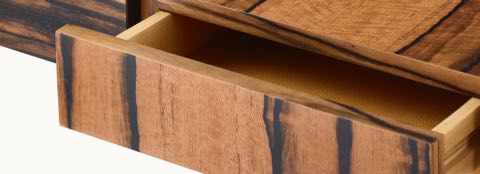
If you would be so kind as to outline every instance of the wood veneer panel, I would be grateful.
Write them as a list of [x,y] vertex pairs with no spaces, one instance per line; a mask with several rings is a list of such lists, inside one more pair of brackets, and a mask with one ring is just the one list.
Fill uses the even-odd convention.
[[62,125],[129,147],[135,150],[207,173],[307,173],[439,173],[441,154],[441,136],[435,133],[396,123],[373,116],[348,106],[328,101],[178,56],[92,31],[76,27],[68,26],[57,31],[58,70],[60,111]]
[[347,40],[353,43],[381,50],[392,52],[397,51],[410,43],[427,31],[460,3],[460,0],[438,0],[406,1],[353,0],[344,1],[330,0],[317,0],[313,1],[309,0],[204,0],[204,2],[220,5],[229,8],[258,16],[259,17],[318,34],[341,40]]
[[451,13],[450,16],[440,23],[429,32],[407,47],[397,53],[433,64],[463,72],[477,76],[480,76],[480,0],[466,0]]
[[433,0],[411,1],[394,1],[372,0],[349,0],[345,1],[331,0],[267,0],[254,8],[249,9],[251,13],[267,19],[315,33],[342,40],[347,40],[354,43],[381,50],[392,52],[400,49],[414,40],[419,36],[428,30],[456,6],[461,0]]
[[34,55],[51,61],[55,61],[55,39],[54,34],[56,30],[66,24],[72,24],[85,27],[109,34],[115,35],[126,29],[126,9],[125,0],[2,0],[0,3],[0,45],[4,46]]
[[438,66],[431,63],[413,59],[403,56],[367,47],[347,41],[334,39],[330,37],[313,32],[283,24],[277,21],[267,19],[261,16],[234,8],[227,7],[214,3],[196,0],[156,0],[155,5],[161,9],[181,14],[201,20],[221,25],[225,27],[237,30],[286,44],[357,64],[431,85],[451,90],[471,96],[480,97],[480,77],[464,73],[456,70]]
[[382,50],[393,51],[399,50],[414,40],[429,29],[459,4],[460,0],[407,1],[393,1],[359,0],[340,1],[332,0],[318,0],[314,1],[308,0],[204,0],[207,2],[250,13],[277,22],[334,38],[342,40],[348,40],[354,43]]

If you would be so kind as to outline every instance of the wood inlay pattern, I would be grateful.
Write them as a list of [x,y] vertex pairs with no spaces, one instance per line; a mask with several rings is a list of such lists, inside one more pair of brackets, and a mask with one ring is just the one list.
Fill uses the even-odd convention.
[[54,36],[55,31],[66,24],[72,24],[81,26],[96,30],[108,34],[115,35],[126,29],[126,9],[125,0],[2,0],[0,3],[0,45],[24,52],[51,61],[55,61]]
[[381,50],[392,52],[399,50],[410,43],[429,29],[459,4],[460,0],[434,0],[412,1],[391,1],[369,0],[351,0],[347,1],[327,0],[318,0],[314,1],[306,0],[237,0],[229,1],[207,0],[207,2],[213,3],[247,12],[269,20],[315,33],[337,39],[346,40],[361,45]]
[[[314,97],[175,55],[81,28],[68,26],[58,31],[57,42],[61,43],[64,38],[72,39],[74,44],[69,48],[57,47],[58,52],[72,50],[72,82],[73,86],[72,129],[77,130],[127,147],[134,148],[130,142],[135,138],[129,118],[129,97],[125,97],[125,91],[135,90],[137,108],[138,140],[140,152],[144,153],[207,173],[274,173],[407,173],[413,170],[422,173],[439,173],[441,161],[428,159],[439,159],[441,139],[438,134],[374,117],[353,108]],[[62,125],[66,126],[67,108],[65,85],[59,85],[59,97]],[[65,68],[64,57],[60,53],[58,60],[59,84],[64,84]],[[125,71],[125,55],[135,56],[135,67]],[[125,78],[126,71],[136,70],[136,77],[134,81]],[[415,142],[414,148],[410,142]]]
[[470,74],[477,76],[480,76],[480,0],[466,0],[447,18],[411,45],[398,52],[399,54],[434,64]]

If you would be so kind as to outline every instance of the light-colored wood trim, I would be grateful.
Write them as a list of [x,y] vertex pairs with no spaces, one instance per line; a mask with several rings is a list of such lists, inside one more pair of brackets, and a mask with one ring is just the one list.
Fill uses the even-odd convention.
[[480,171],[480,139],[479,135],[474,135],[467,139],[463,142],[461,147],[451,155],[445,159],[444,164],[445,164],[444,168],[446,172],[444,173],[453,174],[478,174]]
[[454,151],[456,146],[470,134],[480,127],[480,100],[475,98],[471,98],[466,104],[461,107],[446,119],[443,121],[432,130],[445,135],[445,149],[446,155]]
[[128,40],[132,39],[140,33],[144,32],[155,25],[160,21],[163,20],[171,15],[172,14],[165,12],[161,11],[144,20],[132,27],[124,31],[115,37],[127,40]]
[[172,53],[183,56],[185,56],[219,36],[225,29],[221,27],[178,15],[171,14],[167,12],[160,11],[155,14],[120,34],[117,37],[147,46]]

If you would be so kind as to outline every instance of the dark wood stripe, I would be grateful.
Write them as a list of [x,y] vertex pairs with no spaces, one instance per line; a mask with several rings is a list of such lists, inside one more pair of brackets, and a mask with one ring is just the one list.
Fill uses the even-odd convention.
[[[32,8],[14,4],[16,3],[0,1],[0,7],[8,7],[4,9],[0,8],[1,18],[10,21],[23,24],[23,25],[33,27],[36,31],[48,36],[53,36],[56,30],[66,24],[72,24],[86,27],[97,30],[97,31],[109,34],[117,34],[125,28],[125,21],[120,19],[105,15],[98,12],[87,9],[69,4],[56,0],[49,0],[48,2],[53,6],[48,9]],[[98,19],[104,21],[109,22],[115,25],[115,31],[106,26],[101,26],[89,21],[84,17],[89,17],[94,19]],[[115,9],[118,10],[125,11],[125,6],[121,9]],[[79,16],[75,19],[72,19],[71,16]]]
[[272,152],[273,146],[273,138],[272,125],[271,126],[269,119],[268,121],[269,99],[271,98],[266,95],[264,95],[264,103],[263,114],[263,118],[265,125],[267,135],[269,143],[269,147]]
[[63,68],[64,78],[63,76],[64,82],[64,86],[65,90],[67,115],[66,114],[68,128],[72,129],[72,115],[73,93],[72,89],[73,85],[73,74],[72,67],[73,59],[72,54],[74,43],[74,39],[70,37],[63,34],[61,34],[60,38],[61,52],[63,60]]
[[248,13],[252,11],[259,6],[265,2],[267,1],[265,0],[258,0],[258,2],[257,2],[250,7],[244,10],[245,13]]
[[347,110],[357,114],[365,117],[371,121],[377,124],[391,129],[400,132],[408,134],[413,136],[427,141],[431,143],[437,141],[437,138],[426,134],[424,134],[407,129],[394,125],[393,125],[389,123],[370,114],[358,109],[351,106],[336,102],[335,101],[327,100],[328,101],[337,105]]
[[[71,4],[65,3],[60,0],[48,0],[51,4],[64,9],[68,10],[69,12],[73,12],[77,14],[81,14],[87,16],[100,19],[104,21],[107,21],[111,23],[119,26],[121,25],[125,25],[125,21],[109,16],[103,14],[98,12],[87,9],[77,6]],[[124,5],[122,8],[123,9],[115,9],[118,10],[126,11],[125,6]],[[104,31],[110,33],[112,32],[110,31]]]
[[284,144],[283,137],[283,128],[282,124],[280,120],[280,115],[283,103],[282,99],[274,99],[273,118],[272,123],[268,118],[268,113],[269,109],[268,108],[270,97],[264,94],[264,103],[263,118],[265,123],[267,136],[268,136],[269,146],[271,154],[272,164],[272,174],[279,174],[283,173],[282,168],[282,162],[283,142]]
[[[357,52],[343,47],[330,42],[308,34],[292,29],[268,20],[256,15],[249,13],[243,13],[251,19],[259,22],[263,24],[263,25],[254,24],[245,20],[241,20],[235,17],[230,16],[226,16],[225,14],[213,11],[207,8],[205,8],[196,4],[184,1],[178,1],[174,3],[177,3],[187,7],[203,12],[208,13],[219,18],[222,18],[228,21],[234,22],[253,28],[257,29],[263,32],[267,33],[280,39],[285,41],[289,41],[289,39],[283,35],[278,33],[278,31],[281,31],[297,35],[304,38],[326,45],[334,49],[344,53],[350,55],[352,59],[356,59],[359,61],[367,62],[375,65],[379,67],[383,67],[397,70],[411,75],[419,78],[431,81],[443,86],[462,93],[467,95],[476,96],[480,96],[480,94],[473,91],[468,91],[453,84],[424,75],[418,72],[384,62],[379,61]],[[312,50],[319,50],[315,47],[314,47],[297,42],[294,44],[301,48]],[[161,6],[162,4],[158,3],[159,6],[168,8],[168,6]],[[267,28],[261,27],[264,25],[269,27]]]
[[461,69],[463,70],[460,71],[465,72],[466,72],[466,73],[471,71],[472,70],[480,64],[480,53],[476,53],[478,54],[472,56],[472,59],[468,59],[470,60],[474,60],[471,63],[467,64],[467,66]]
[[45,42],[41,40],[34,38],[29,37],[24,35],[21,35],[14,33],[8,31],[0,30],[0,33],[2,33],[15,37],[19,39],[28,40],[33,44],[40,44],[45,45],[50,47],[54,47],[55,46],[54,43],[51,43]]
[[[125,10],[125,4],[117,2],[118,1],[112,0],[103,0],[98,2],[101,3],[118,10]],[[127,5],[130,1],[140,2],[140,0],[126,0]]]
[[408,144],[410,151],[412,162],[411,166],[410,167],[410,174],[419,174],[419,156],[418,152],[417,141],[412,139],[408,139]]
[[425,174],[430,174],[431,170],[430,167],[431,169],[430,162],[430,146],[429,144],[425,144],[424,148],[425,148],[424,152],[424,156],[426,165],[426,169],[424,173]]
[[427,35],[433,32],[436,27],[440,25],[446,20],[450,17],[457,11],[465,4],[466,0],[461,0],[461,2],[456,5],[454,9],[450,11],[447,15],[443,17],[436,23],[427,31],[415,39],[415,40],[394,53],[398,54],[402,54],[403,53],[410,48],[415,45],[420,41]]
[[339,174],[350,174],[351,164],[351,156],[353,140],[352,123],[351,121],[346,119],[339,118],[337,119],[336,130],[336,136],[338,148],[338,164],[339,162],[338,168]]
[[281,99],[275,99],[274,105],[273,116],[273,126],[274,144],[274,148],[272,154],[272,158],[273,174],[279,174],[283,173],[282,170],[282,163],[283,141],[283,129],[279,118],[283,102]]
[[126,11],[127,15],[126,24],[127,28],[129,28],[135,25],[141,21],[141,13],[142,15],[141,8],[141,1],[139,0],[130,0],[128,1],[127,2],[127,7]]
[[[32,44],[38,45],[39,47],[43,47],[46,49],[54,47],[54,46],[49,43],[45,43],[31,38],[19,35],[5,31],[0,30],[0,41],[0,45],[8,45],[9,48],[27,54],[32,55],[39,58],[40,59],[55,63],[56,62],[52,59],[46,57],[45,54],[39,54],[38,52],[34,52],[37,50],[25,50],[25,45]],[[10,37],[14,38],[14,40],[6,38],[2,38],[4,37]],[[55,54],[54,51],[53,54]]]
[[128,117],[131,134],[131,149],[138,151],[140,151],[139,146],[139,136],[137,116],[137,112],[136,91],[136,57],[131,55],[125,55],[124,60],[124,67],[125,89],[125,93],[127,101],[128,109]]

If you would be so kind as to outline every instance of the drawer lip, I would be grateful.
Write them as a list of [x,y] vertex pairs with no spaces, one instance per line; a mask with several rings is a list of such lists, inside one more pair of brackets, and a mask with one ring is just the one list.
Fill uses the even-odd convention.
[[232,29],[237,30],[286,44],[292,46],[323,54],[374,69],[406,78],[442,88],[451,90],[462,93],[469,96],[480,97],[480,78],[470,74],[399,55],[369,48],[359,45],[350,43],[342,40],[338,40],[309,32],[301,29],[288,26],[248,13],[217,5],[213,3],[198,1],[154,0],[157,8],[168,11],[188,16],[211,23],[217,24]]
[[[220,84],[227,84],[237,86],[243,89],[260,93],[279,99],[292,104],[332,114],[341,119],[350,120],[358,124],[360,124],[404,137],[407,137],[427,143],[430,148],[431,168],[431,172],[436,173],[440,170],[441,172],[443,166],[440,159],[443,159],[443,135],[429,130],[423,129],[381,118],[371,115],[354,108],[289,89],[233,72],[199,62],[166,52],[121,39],[97,32],[79,27],[73,26],[66,26],[57,31],[56,35],[57,39],[57,56],[62,56],[63,47],[61,38],[67,38],[76,40],[101,47],[137,57],[143,61],[149,62],[175,69],[182,72],[187,72],[195,74],[200,77],[213,81]],[[65,61],[58,62],[59,88],[59,95],[65,97],[61,91],[65,91],[61,83],[62,74],[67,74],[61,69],[69,67],[64,65]],[[72,118],[63,118],[62,124],[65,126],[70,125],[65,121]],[[61,97],[60,102],[65,100]]]

